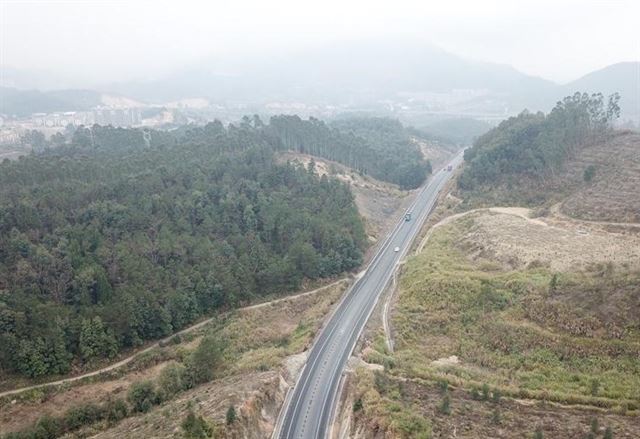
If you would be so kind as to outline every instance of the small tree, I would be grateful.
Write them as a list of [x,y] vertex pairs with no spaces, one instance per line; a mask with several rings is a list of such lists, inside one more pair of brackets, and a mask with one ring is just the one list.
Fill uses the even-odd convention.
[[535,439],[543,439],[544,437],[543,431],[541,427],[539,426],[537,427],[536,428],[533,437]]
[[613,433],[611,427],[606,427],[603,437],[605,439],[613,439]]
[[226,413],[226,421],[227,425],[231,425],[232,424],[236,421],[237,417],[236,413],[235,408],[232,404],[228,409]]

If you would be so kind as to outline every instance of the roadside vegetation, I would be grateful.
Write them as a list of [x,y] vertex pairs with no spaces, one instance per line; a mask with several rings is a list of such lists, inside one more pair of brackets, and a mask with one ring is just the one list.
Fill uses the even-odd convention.
[[[469,249],[460,243],[473,226],[473,215],[439,228],[431,237],[423,252],[408,262],[401,281],[401,291],[393,321],[397,336],[394,372],[423,378],[445,377],[457,383],[472,387],[486,384],[500,388],[503,394],[573,403],[638,410],[640,402],[640,365],[637,361],[640,350],[640,321],[624,309],[636,307],[640,270],[597,263],[582,272],[552,272],[542,263],[513,270],[484,258],[473,261],[468,258]],[[447,368],[435,360],[456,356],[461,363]]]
[[[54,389],[32,391],[0,400],[0,410],[3,438],[59,437],[69,433],[80,435],[100,433],[104,437],[117,437],[120,430],[131,432],[130,423],[157,433],[161,431],[170,432],[179,427],[187,437],[207,437],[208,432],[223,435],[252,423],[254,414],[238,410],[233,404],[244,404],[243,399],[228,399],[227,387],[232,382],[238,398],[251,398],[251,394],[273,391],[261,389],[261,373],[276,383],[285,359],[306,349],[320,326],[323,318],[347,287],[347,282],[342,282],[310,295],[287,299],[282,302],[233,311],[193,333],[175,338],[171,342],[144,355],[124,370],[86,382]],[[168,410],[177,415],[169,419],[164,415]],[[207,402],[206,408],[199,403],[204,397]]]

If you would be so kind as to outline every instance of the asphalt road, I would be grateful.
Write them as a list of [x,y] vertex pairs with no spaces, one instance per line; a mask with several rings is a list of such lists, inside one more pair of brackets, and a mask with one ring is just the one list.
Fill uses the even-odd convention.
[[[285,402],[281,416],[281,421],[276,427],[275,437],[283,439],[304,438],[324,438],[327,434],[337,395],[339,383],[347,361],[379,297],[392,277],[396,264],[403,258],[435,203],[439,192],[453,173],[445,170],[437,170],[418,194],[411,208],[412,218],[409,222],[400,217],[396,226],[382,244],[362,277],[354,284],[318,336],[295,386]],[[462,161],[462,152],[450,162],[454,170]],[[397,246],[399,251],[394,251]]]

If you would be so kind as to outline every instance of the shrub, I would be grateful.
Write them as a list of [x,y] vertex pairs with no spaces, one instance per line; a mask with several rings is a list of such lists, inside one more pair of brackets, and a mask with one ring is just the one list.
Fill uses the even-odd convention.
[[599,424],[598,419],[594,417],[593,419],[592,417],[590,424],[592,433],[598,433],[599,429]]
[[359,398],[354,402],[353,407],[353,412],[357,412],[363,409],[363,403],[361,398]]
[[183,431],[186,438],[195,439],[202,439],[210,437],[213,435],[213,429],[199,414],[197,417],[191,408],[183,421],[181,425]]
[[499,403],[501,398],[501,393],[499,389],[494,389],[494,390],[492,394],[492,399],[494,403]]
[[148,412],[156,401],[156,394],[153,382],[145,380],[133,384],[129,390],[127,398],[132,407],[134,412]]
[[164,367],[159,376],[157,381],[158,387],[158,395],[160,399],[164,401],[169,399],[179,392],[186,389],[187,385],[185,378],[186,378],[186,367],[176,362],[172,362],[165,367]]
[[119,421],[125,418],[128,414],[128,407],[126,403],[123,399],[119,398],[117,399],[108,401],[105,405],[104,409],[105,417],[110,423],[114,423]]
[[492,423],[497,425],[500,424],[501,420],[501,417],[499,409],[497,407],[493,409],[492,416]]
[[226,413],[226,421],[227,425],[231,425],[232,424],[236,421],[237,417],[236,413],[235,408],[232,404],[228,409]]
[[448,383],[446,380],[442,379],[438,380],[438,386],[441,392],[442,393],[446,393],[448,390]]
[[490,392],[490,391],[489,387],[487,383],[484,383],[482,387],[482,400],[486,400],[485,401],[489,400]]
[[597,396],[599,392],[600,386],[600,382],[599,380],[594,378],[591,382],[591,395],[593,396]]
[[66,411],[64,418],[64,425],[68,431],[79,429],[79,428],[93,423],[103,418],[104,414],[103,409],[97,405],[92,403],[88,403],[80,406],[73,407]]
[[534,439],[543,439],[544,437],[544,435],[541,427],[536,427],[536,429],[533,436]]
[[451,413],[450,402],[450,397],[448,393],[445,393],[445,394],[438,408],[439,411],[443,414],[448,415]]
[[212,336],[207,336],[202,339],[200,343],[188,359],[187,363],[188,379],[188,386],[191,387],[206,382],[211,381],[214,377],[214,371],[217,366],[221,362],[223,349],[221,342]]
[[64,429],[61,421],[57,418],[52,417],[48,415],[44,415],[38,420],[36,424],[35,429],[31,435],[27,434],[23,436],[30,437],[47,439],[52,438],[50,439],[56,438],[60,436],[64,433]]
[[605,439],[613,439],[613,433],[611,427],[607,427],[605,430],[603,437]]

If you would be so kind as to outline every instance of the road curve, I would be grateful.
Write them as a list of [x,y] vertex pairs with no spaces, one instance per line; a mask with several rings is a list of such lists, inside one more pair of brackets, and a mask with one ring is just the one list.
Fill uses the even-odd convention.
[[[318,336],[294,387],[287,397],[274,432],[273,438],[286,439],[299,439],[324,438],[327,434],[330,420],[337,397],[338,386],[347,361],[380,295],[390,280],[396,265],[407,252],[425,220],[435,204],[438,194],[453,173],[444,169],[433,174],[417,195],[411,208],[412,221],[405,221],[401,218],[381,246],[364,273],[346,294],[336,310]],[[462,151],[449,164],[455,169],[462,161]],[[399,251],[394,251],[397,246]]]

